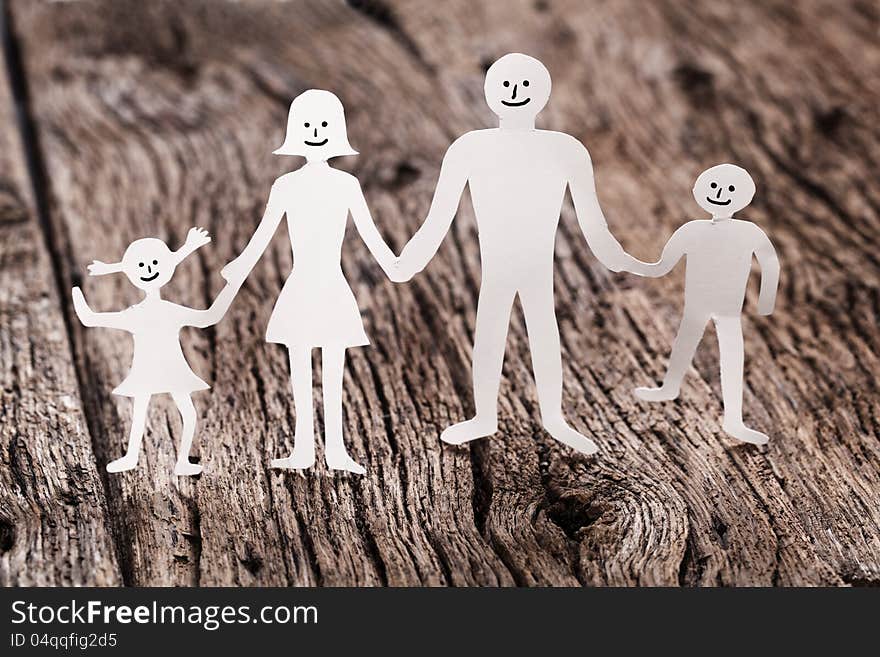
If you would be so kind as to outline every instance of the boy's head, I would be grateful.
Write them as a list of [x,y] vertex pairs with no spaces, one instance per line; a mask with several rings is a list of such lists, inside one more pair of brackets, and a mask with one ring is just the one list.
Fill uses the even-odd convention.
[[169,281],[172,277],[179,260],[176,254],[172,252],[162,240],[154,238],[146,238],[137,240],[129,245],[121,262],[121,269],[135,286],[145,291],[157,290]]
[[695,199],[699,206],[715,217],[730,217],[735,213],[745,208],[751,202],[756,190],[754,182],[746,170],[738,166],[726,163],[714,166],[701,173],[694,184],[693,191]]

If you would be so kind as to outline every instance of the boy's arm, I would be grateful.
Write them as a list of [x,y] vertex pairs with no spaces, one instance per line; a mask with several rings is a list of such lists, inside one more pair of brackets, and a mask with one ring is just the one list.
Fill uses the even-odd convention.
[[759,242],[754,252],[761,270],[761,282],[758,303],[758,314],[768,316],[773,312],[777,293],[780,270],[780,264],[775,249],[764,231],[759,228]]
[[369,250],[387,275],[392,278],[395,274],[394,265],[397,259],[394,253],[388,246],[378,230],[372,217],[359,183],[355,178],[352,193],[352,198],[349,210],[356,228],[359,234]]
[[639,276],[656,277],[663,276],[673,269],[677,263],[686,253],[686,225],[679,228],[670,238],[664,248],[660,260],[654,263],[646,263],[636,260],[636,266],[628,270]]
[[72,289],[72,294],[75,313],[83,325],[87,327],[100,327],[111,328],[121,330],[129,330],[129,323],[127,320],[125,311],[111,312],[95,312],[88,305],[80,288],[77,286]]
[[187,309],[184,325],[202,328],[214,325],[220,321],[228,310],[237,293],[241,286],[242,282],[230,282],[223,288],[209,308],[204,310]]

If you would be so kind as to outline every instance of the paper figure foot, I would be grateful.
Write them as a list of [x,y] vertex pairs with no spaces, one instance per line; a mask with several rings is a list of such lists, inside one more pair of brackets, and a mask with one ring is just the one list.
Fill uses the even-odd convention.
[[203,466],[192,463],[188,461],[179,461],[176,465],[174,472],[175,475],[180,476],[195,476],[200,474],[203,470]]
[[679,395],[679,390],[663,386],[656,388],[641,387],[634,389],[633,394],[638,398],[645,401],[652,402],[667,401],[676,399]]
[[595,442],[579,433],[572,428],[563,420],[546,422],[544,428],[553,438],[577,451],[587,455],[592,455],[597,453],[599,449]]
[[493,434],[497,431],[497,419],[485,420],[476,416],[475,418],[450,426],[441,433],[440,439],[449,444],[456,445],[460,445],[470,441],[489,436]]
[[270,464],[272,468],[287,469],[307,469],[311,467],[315,464],[315,457],[314,450],[300,450],[299,452],[295,449],[288,458],[273,459]]
[[332,454],[328,453],[326,456],[326,462],[329,468],[336,470],[352,472],[352,473],[362,475],[366,473],[366,469],[351,458],[347,453],[337,454]]
[[735,438],[741,441],[757,445],[766,445],[769,440],[768,436],[761,432],[748,428],[741,422],[723,422],[722,427],[725,432]]
[[106,469],[108,473],[118,473],[134,469],[137,465],[137,455],[132,455],[126,454],[126,455],[107,464]]

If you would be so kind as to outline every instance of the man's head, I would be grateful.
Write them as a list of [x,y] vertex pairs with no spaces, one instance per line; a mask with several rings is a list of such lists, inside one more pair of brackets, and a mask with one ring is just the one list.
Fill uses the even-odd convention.
[[484,89],[488,105],[500,119],[534,119],[547,103],[551,89],[551,77],[545,66],[538,60],[520,53],[510,53],[498,59],[487,71]]
[[755,184],[748,172],[741,167],[731,164],[721,164],[712,167],[701,173],[694,184],[693,193],[699,206],[715,217],[729,217],[748,206],[756,191]]

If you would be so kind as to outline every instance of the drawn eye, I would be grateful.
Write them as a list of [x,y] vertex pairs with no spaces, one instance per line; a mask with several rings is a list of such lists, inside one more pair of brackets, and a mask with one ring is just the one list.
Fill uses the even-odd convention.
[[524,87],[528,87],[530,83],[529,82],[528,80],[524,80],[522,84]]
[[158,263],[158,261],[154,259],[152,262],[153,265],[157,265]]
[[710,185],[711,188],[713,189],[717,188],[717,183],[715,182],[711,182]]
[[310,127],[310,123],[309,122],[305,122],[304,125],[305,128],[309,128]]
[[145,263],[142,262],[138,263],[139,268],[140,267],[142,267],[145,265],[143,264]]
[[325,121],[323,121],[321,125],[323,126],[321,127],[327,127],[328,125],[329,124]]
[[730,185],[728,188],[728,189],[730,192],[734,192],[735,191],[735,187],[734,185]]
[[510,82],[506,80],[503,82],[503,86],[505,87],[509,87],[510,86]]

